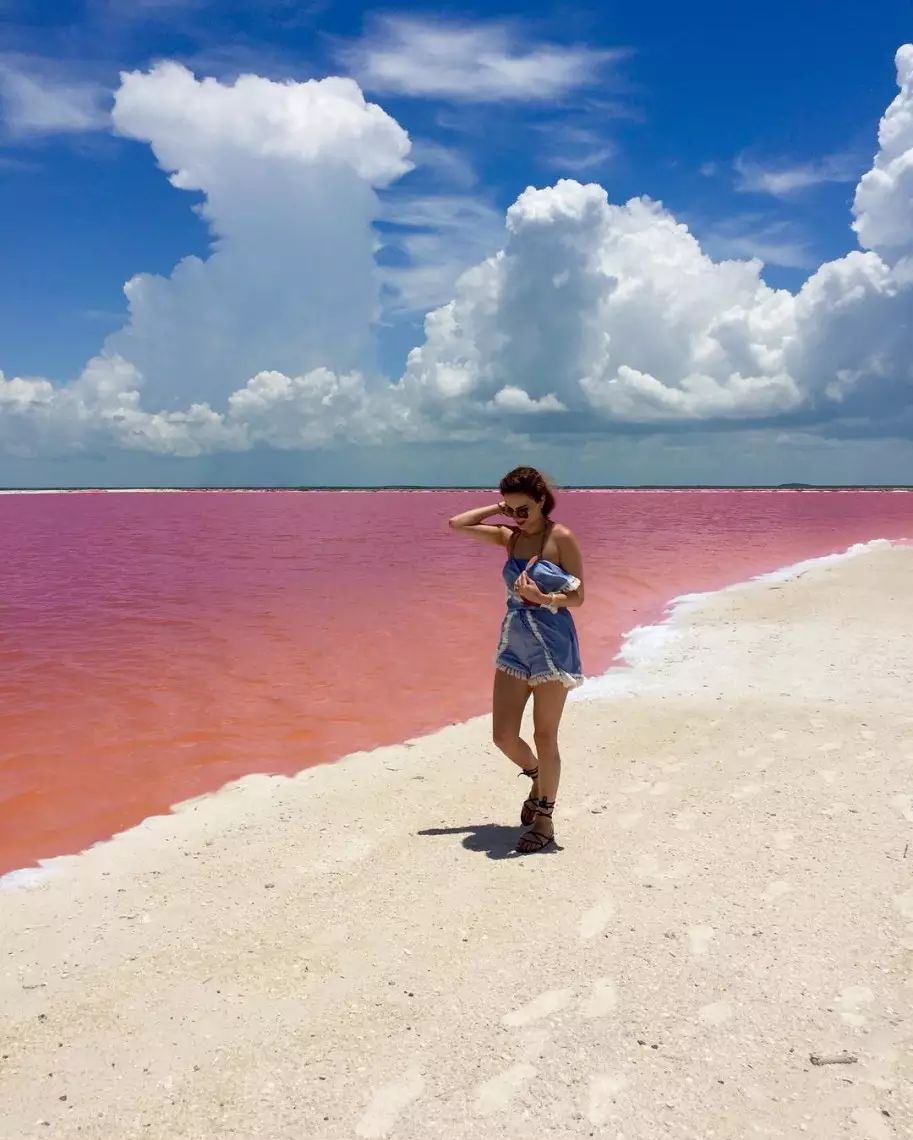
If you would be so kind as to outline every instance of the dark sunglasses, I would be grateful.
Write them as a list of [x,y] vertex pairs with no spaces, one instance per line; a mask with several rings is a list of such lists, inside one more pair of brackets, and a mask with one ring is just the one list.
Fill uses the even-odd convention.
[[517,508],[512,508],[506,505],[505,506],[505,512],[508,516],[523,520],[528,519],[530,512],[530,508],[526,506],[522,506]]

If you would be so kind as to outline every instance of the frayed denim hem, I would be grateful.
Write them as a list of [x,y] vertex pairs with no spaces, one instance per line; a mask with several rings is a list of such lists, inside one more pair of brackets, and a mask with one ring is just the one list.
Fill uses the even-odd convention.
[[509,666],[496,661],[495,666],[497,670],[517,679],[524,680],[532,687],[551,682],[560,682],[568,689],[573,689],[578,687],[582,684],[584,679],[581,674],[572,674],[564,672],[549,672],[541,673],[531,676]]

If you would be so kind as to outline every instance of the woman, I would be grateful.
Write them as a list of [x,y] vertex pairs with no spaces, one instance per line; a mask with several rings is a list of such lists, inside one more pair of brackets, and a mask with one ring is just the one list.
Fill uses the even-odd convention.
[[[584,598],[582,561],[578,544],[570,529],[550,519],[556,501],[544,477],[533,467],[518,467],[505,475],[498,486],[503,500],[493,505],[464,512],[448,520],[450,528],[484,542],[506,548],[507,558],[502,574],[508,588],[507,607],[496,657],[493,697],[493,741],[532,781],[531,793],[521,809],[521,823],[530,828],[516,845],[519,853],[543,851],[554,842],[553,814],[560,777],[558,730],[568,691],[582,682],[579,648],[571,609],[582,605]],[[520,735],[522,716],[531,691],[533,695],[534,753]],[[484,521],[501,513],[513,520],[513,525],[491,524]]]

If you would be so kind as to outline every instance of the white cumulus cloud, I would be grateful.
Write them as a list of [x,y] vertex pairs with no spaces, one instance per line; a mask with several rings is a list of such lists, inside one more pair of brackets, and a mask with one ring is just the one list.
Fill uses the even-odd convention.
[[454,300],[426,318],[426,342],[411,353],[404,383],[428,402],[444,406],[455,401],[489,401],[505,387],[526,392],[535,401],[551,395],[566,408],[588,414],[594,410],[613,420],[655,421],[767,415],[796,408],[803,399],[796,383],[783,372],[784,337],[791,332],[793,298],[762,283],[759,261],[712,262],[689,231],[657,203],[637,198],[622,206],[611,205],[603,188],[565,180],[546,190],[527,190],[508,212],[508,238],[504,252],[461,277]]
[[111,446],[185,456],[199,455],[209,451],[235,450],[249,445],[243,430],[227,422],[203,402],[170,413],[150,413],[141,404],[142,377],[133,364],[119,356],[103,353],[89,361],[79,378],[71,384],[59,388],[42,379],[0,378],[0,443],[9,454],[24,456],[108,450]]
[[606,423],[670,424],[702,421],[763,422],[798,416],[827,422],[852,415],[899,426],[898,412],[913,409],[913,224],[909,177],[913,167],[913,46],[897,53],[900,93],[883,119],[872,172],[861,179],[856,202],[857,230],[879,251],[855,252],[818,268],[795,295],[764,284],[759,258],[713,261],[690,231],[659,204],[640,197],[620,206],[610,203],[603,188],[567,180],[542,190],[528,189],[509,210],[505,249],[460,278],[451,302],[426,317],[424,343],[411,352],[403,385],[429,418],[440,415],[453,419],[460,408],[491,406],[500,390],[523,391],[534,401],[550,394],[591,431],[594,412]]
[[[26,455],[118,447],[185,456],[253,448],[316,448],[338,443],[555,437],[719,424],[748,429],[766,424],[807,433],[817,426],[837,435],[913,432],[913,241],[909,180],[913,162],[912,46],[897,53],[900,93],[882,119],[877,155],[857,191],[854,214],[862,248],[819,267],[796,294],[764,284],[759,258],[713,260],[691,231],[659,203],[643,197],[613,205],[602,187],[570,180],[522,193],[508,211],[502,248],[459,276],[450,299],[426,314],[423,341],[410,352],[404,375],[394,382],[379,376],[372,355],[379,275],[375,262],[377,191],[408,169],[409,139],[393,119],[367,102],[351,79],[285,85],[247,76],[230,85],[200,80],[173,64],[124,77],[114,110],[118,131],[148,142],[176,186],[203,193],[200,209],[214,236],[208,259],[188,258],[167,278],[140,276],[127,285],[132,319],[69,386],[56,386],[41,378],[0,378],[0,445],[11,454]],[[424,220],[439,219],[440,202]]]
[[496,408],[509,412],[531,413],[542,412],[560,412],[566,410],[564,405],[554,395],[550,393],[538,399],[532,399],[525,390],[517,387],[506,386],[496,393],[493,399],[493,403]]
[[889,256],[902,252],[909,254],[913,248],[913,130],[913,44],[906,44],[897,51],[896,61],[900,91],[882,118],[879,129],[879,149],[871,169],[860,180],[854,200],[855,229],[860,242],[865,248],[878,250]]
[[149,398],[164,408],[176,408],[194,399],[216,402],[258,372],[274,369],[295,376],[323,366],[345,372],[374,366],[372,326],[379,310],[379,278],[374,258],[377,236],[372,226],[380,208],[376,191],[408,170],[409,136],[378,106],[368,103],[353,80],[338,78],[282,84],[247,74],[229,85],[212,79],[197,80],[185,67],[165,62],[146,73],[125,73],[115,99],[113,121],[120,134],[147,142],[175,187],[204,194],[199,210],[211,230],[213,248],[208,258],[186,257],[168,277],[138,274],[125,287],[131,317],[128,326],[110,339],[107,349],[132,361],[149,381]]

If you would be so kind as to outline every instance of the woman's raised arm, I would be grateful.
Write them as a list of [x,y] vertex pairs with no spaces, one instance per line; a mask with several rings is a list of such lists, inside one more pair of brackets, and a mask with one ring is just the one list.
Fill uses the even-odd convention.
[[503,511],[502,503],[497,503],[493,505],[469,510],[450,518],[448,524],[450,529],[470,536],[480,541],[495,545],[506,546],[512,530],[506,525],[485,525],[484,520]]

